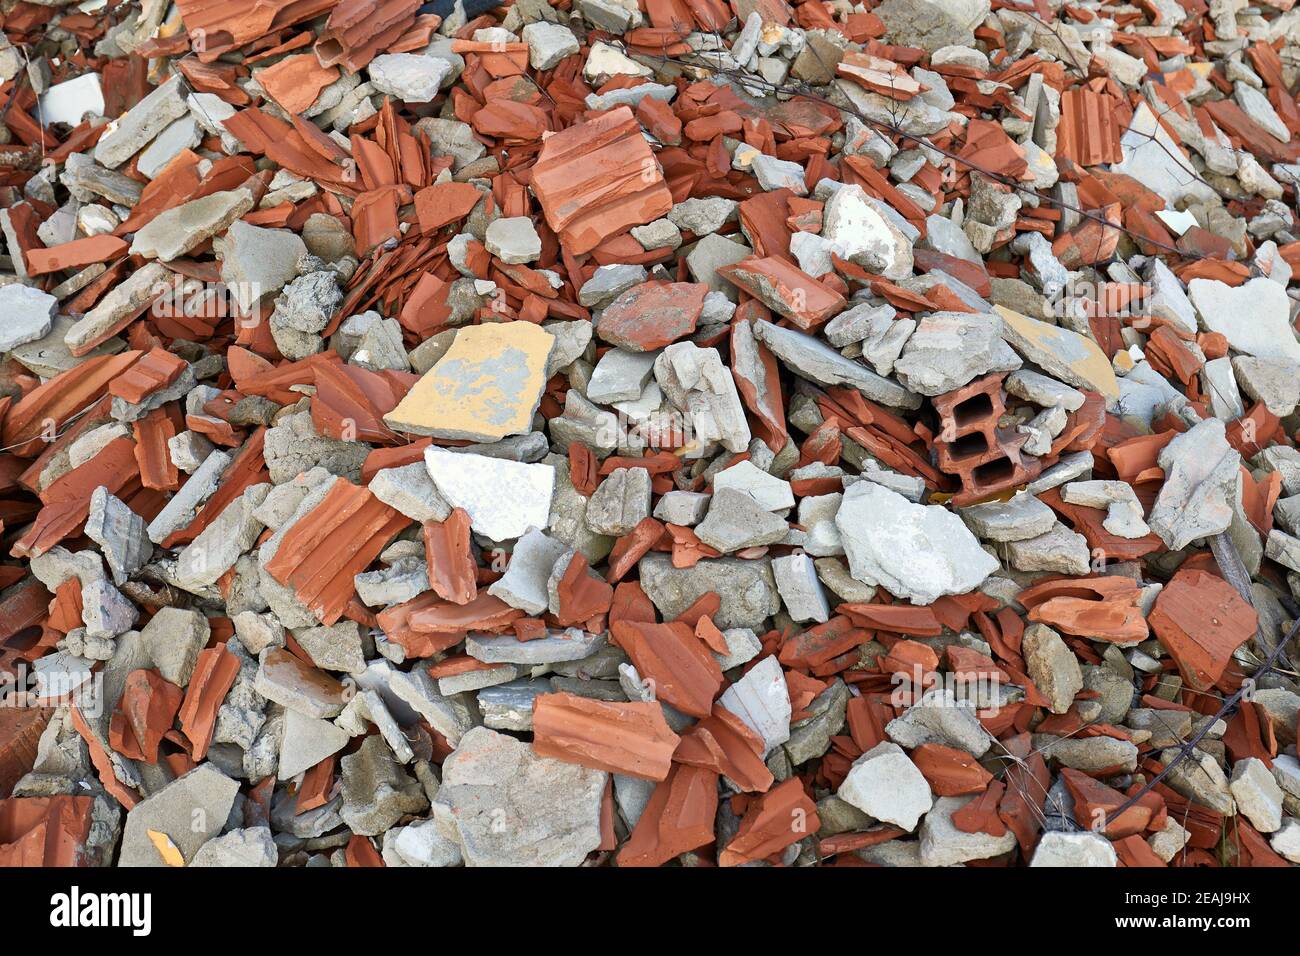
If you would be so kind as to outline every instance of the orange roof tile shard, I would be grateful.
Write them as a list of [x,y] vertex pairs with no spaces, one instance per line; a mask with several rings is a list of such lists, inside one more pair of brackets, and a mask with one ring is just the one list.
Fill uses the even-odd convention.
[[319,505],[296,523],[283,538],[275,555],[266,565],[266,571],[277,581],[294,589],[299,600],[313,611],[322,624],[331,625],[337,621],[355,593],[353,578],[370,564],[384,547],[410,520],[378,499],[368,489],[337,478]]
[[680,739],[667,725],[661,707],[655,702],[611,702],[587,699],[568,693],[552,693],[538,696],[533,703],[533,749],[538,755],[580,764],[587,767],[657,781],[663,781],[669,773],[672,757]]
[[703,768],[674,763],[668,777],[656,786],[630,837],[616,856],[619,867],[657,867],[682,854],[714,842],[714,822],[718,806],[718,774]]
[[716,660],[687,624],[679,622],[657,624],[629,621],[618,621],[613,626],[613,637],[632,660],[642,678],[653,681],[658,697],[687,714],[698,717],[708,716],[721,685],[722,673]]
[[736,834],[719,855],[718,863],[722,866],[733,866],[769,858],[809,835],[816,833],[821,826],[815,805],[805,792],[801,781],[796,777],[785,781],[750,803]]
[[545,138],[539,158],[532,170],[532,188],[549,224],[572,255],[587,253],[605,240],[663,216],[674,203],[656,159],[630,109],[624,106]]
[[1191,687],[1204,691],[1218,683],[1231,660],[1232,653],[1255,634],[1258,624],[1258,613],[1222,578],[1204,571],[1183,569],[1179,571],[1165,586],[1156,600],[1148,620],[1158,639],[1178,664],[1179,671]]

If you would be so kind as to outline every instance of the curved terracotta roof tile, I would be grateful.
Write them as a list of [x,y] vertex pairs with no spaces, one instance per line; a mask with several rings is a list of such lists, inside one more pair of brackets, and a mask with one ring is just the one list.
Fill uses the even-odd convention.
[[537,696],[533,705],[533,750],[537,754],[601,770],[657,781],[663,781],[668,775],[673,754],[681,739],[669,728],[660,705],[654,702],[612,702],[589,699],[569,693],[554,693]]

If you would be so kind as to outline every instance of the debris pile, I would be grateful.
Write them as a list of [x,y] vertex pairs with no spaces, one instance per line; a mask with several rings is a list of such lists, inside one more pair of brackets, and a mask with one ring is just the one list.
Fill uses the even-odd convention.
[[1038,0],[516,0],[491,9],[400,0],[3,4],[0,82],[0,864],[203,866],[797,865],[1278,866],[1300,863],[1300,449],[1300,281],[1300,9],[1287,0],[1118,2]]

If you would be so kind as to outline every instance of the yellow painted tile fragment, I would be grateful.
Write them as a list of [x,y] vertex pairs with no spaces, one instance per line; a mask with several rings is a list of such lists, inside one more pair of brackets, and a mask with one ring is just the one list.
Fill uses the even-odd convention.
[[157,850],[160,856],[166,865],[174,867],[182,867],[186,865],[183,855],[167,834],[154,830],[146,830],[147,835]]
[[1026,359],[1067,384],[1101,393],[1109,406],[1119,399],[1118,381],[1110,361],[1094,341],[1069,329],[1036,320],[1001,306],[994,306],[1004,322],[1003,338]]
[[450,349],[423,375],[384,420],[393,429],[410,434],[488,442],[529,431],[545,385],[545,371],[554,336],[529,321],[469,325],[458,330]]

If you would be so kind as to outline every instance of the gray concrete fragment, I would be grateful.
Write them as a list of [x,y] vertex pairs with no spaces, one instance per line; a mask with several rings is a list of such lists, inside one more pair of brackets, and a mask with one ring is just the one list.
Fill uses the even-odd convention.
[[618,468],[604,478],[589,499],[586,515],[587,526],[595,533],[617,537],[631,532],[640,521],[649,516],[651,503],[651,479],[648,471],[643,468]]
[[358,750],[340,759],[343,803],[340,813],[343,821],[355,833],[365,836],[377,835],[389,829],[405,815],[420,813],[428,808],[429,802],[419,782],[407,774],[394,759],[391,750],[380,736],[373,735],[365,738]]
[[433,810],[445,833],[459,842],[466,866],[577,866],[601,843],[600,808],[608,774],[534,755],[529,745],[484,727],[471,730],[443,766],[444,779]]
[[187,862],[194,858],[201,846],[224,829],[240,785],[209,763],[204,763],[168,784],[135,806],[127,813],[117,865],[124,867],[168,865],[149,835],[149,831],[161,834],[178,850]]
[[999,567],[997,560],[985,552],[958,517],[941,506],[917,506],[896,493],[870,482],[857,482],[846,491],[836,519],[853,577],[865,583],[882,585],[894,595],[927,605],[941,595],[968,593]]
[[162,677],[181,688],[187,686],[201,650],[206,646],[210,636],[210,626],[205,616],[194,610],[169,607],[159,609],[141,631],[141,640]]
[[1118,858],[1111,841],[1099,833],[1087,832],[1070,833],[1054,831],[1045,833],[1040,840],[1029,863],[1030,867],[1118,867]]
[[95,162],[111,169],[123,164],[148,143],[170,123],[179,118],[187,111],[185,87],[178,75],[174,75],[153,90],[125,114],[117,119],[112,129],[98,140],[93,151]]
[[1171,550],[1180,550],[1193,541],[1226,530],[1232,519],[1231,502],[1238,493],[1240,454],[1226,442],[1224,423],[1217,419],[1208,419],[1176,437],[1158,454],[1158,465],[1165,471],[1166,479],[1152,508],[1147,522]]
[[774,543],[783,539],[790,529],[786,521],[761,507],[748,493],[732,488],[723,488],[713,495],[707,516],[694,530],[703,543],[725,554]]
[[512,635],[467,635],[465,642],[466,654],[486,663],[508,663],[532,665],[581,660],[590,656],[607,642],[604,635],[587,632],[577,628],[569,628],[562,631],[551,630],[546,637],[528,641],[520,641]]
[[748,627],[761,632],[768,617],[779,610],[780,602],[768,559],[742,560],[730,558],[705,559],[691,568],[681,569],[672,567],[670,555],[650,552],[637,563],[642,588],[666,620],[671,620],[687,609],[704,593],[715,592],[721,597],[721,605],[713,621],[719,628]]
[[35,288],[15,282],[0,287],[0,315],[5,316],[0,328],[0,353],[5,353],[21,345],[39,340],[50,332],[59,302],[55,297]]
[[136,232],[130,250],[131,254],[150,259],[169,261],[187,254],[212,237],[223,232],[234,222],[253,208],[254,200],[250,190],[240,189],[213,193],[163,211]]
[[920,863],[925,866],[951,866],[975,860],[997,857],[1014,849],[1016,842],[1015,834],[1009,829],[999,838],[980,832],[968,833],[957,828],[952,819],[953,815],[975,797],[939,797],[922,822],[920,832]]
[[760,320],[754,323],[754,335],[769,348],[780,361],[802,377],[826,386],[845,385],[855,388],[871,399],[893,407],[912,409],[920,407],[921,397],[894,382],[879,375],[862,365],[846,358],[816,338],[793,329],[788,329]]
[[1052,509],[1031,494],[1020,494],[1004,502],[992,502],[969,506],[961,509],[957,512],[968,528],[981,538],[991,541],[1004,542],[1029,539],[1048,532],[1056,525],[1057,519]]
[[763,739],[765,745],[764,756],[790,739],[791,704],[782,669],[775,656],[768,656],[748,670],[742,678],[731,685],[719,699],[719,704],[739,717],[746,725]]
[[912,749],[926,743],[934,743],[961,749],[978,758],[984,755],[992,744],[993,738],[978,721],[975,707],[967,701],[958,699],[952,692],[943,688],[935,688],[925,693],[922,698],[899,717],[891,721],[885,728],[887,735],[901,746]]
[[153,546],[148,537],[144,520],[116,497],[108,493],[106,486],[98,486],[92,495],[89,513],[84,530],[87,537],[99,544],[116,584],[121,585],[147,562],[152,554]]
[[929,784],[901,747],[888,741],[883,741],[856,759],[837,791],[838,796],[875,819],[898,826],[909,832],[914,830],[920,818],[932,808],[933,800]]
[[269,826],[258,826],[229,831],[204,843],[189,863],[189,867],[255,868],[260,867],[276,867],[280,855]]
[[797,623],[815,622],[824,623],[829,619],[830,608],[816,572],[812,557],[801,553],[772,559],[772,569],[777,588],[788,614]]

